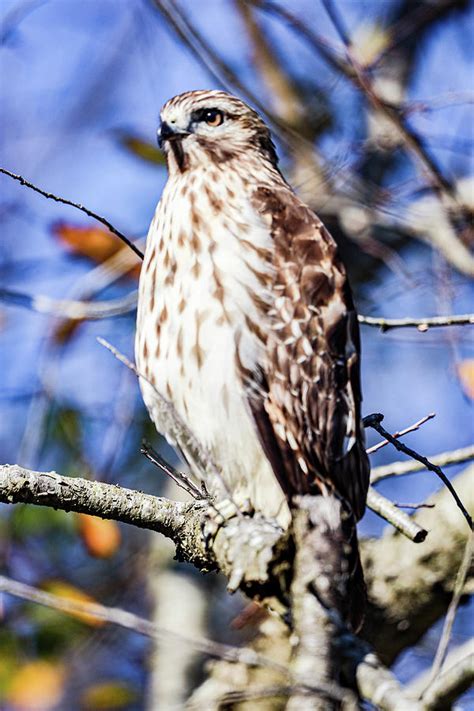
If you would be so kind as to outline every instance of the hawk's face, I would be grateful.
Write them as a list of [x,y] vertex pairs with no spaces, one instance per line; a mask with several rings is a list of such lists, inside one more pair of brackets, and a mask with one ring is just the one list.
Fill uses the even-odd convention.
[[160,145],[166,153],[170,172],[178,171],[183,172],[191,168],[209,164],[209,160],[218,164],[228,161],[250,151],[258,151],[262,158],[276,165],[277,158],[268,128],[258,114],[243,102],[225,92],[204,90],[184,93],[173,98],[165,104],[161,112],[161,127],[158,135]]

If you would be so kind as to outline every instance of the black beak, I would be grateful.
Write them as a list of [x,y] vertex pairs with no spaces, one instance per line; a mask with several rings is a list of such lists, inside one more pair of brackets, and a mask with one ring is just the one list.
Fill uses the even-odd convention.
[[158,142],[161,148],[164,141],[178,141],[187,136],[189,132],[184,132],[176,130],[166,122],[163,122],[160,127],[158,134]]
[[176,130],[166,122],[162,122],[158,135],[158,142],[161,149],[163,146],[164,142],[168,141],[179,169],[182,173],[186,166],[186,158],[182,143],[182,139],[189,135],[189,132]]

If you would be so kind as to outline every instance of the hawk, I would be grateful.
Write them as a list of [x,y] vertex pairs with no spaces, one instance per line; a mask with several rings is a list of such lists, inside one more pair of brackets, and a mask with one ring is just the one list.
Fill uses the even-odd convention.
[[[221,91],[202,90],[184,93],[169,100],[162,109],[159,142],[166,154],[169,176],[149,230],[139,290],[136,344],[136,358],[144,400],[157,429],[178,445],[197,477],[201,474],[163,401],[168,402],[220,472],[221,491],[214,492],[219,499],[229,492],[236,503],[250,502],[253,509],[288,526],[293,496],[307,493],[339,496],[355,521],[364,514],[369,475],[361,418],[360,353],[358,322],[346,273],[335,242],[317,216],[298,198],[279,171],[277,154],[268,128],[259,115],[240,99]],[[354,565],[361,580],[354,522],[351,535]]]

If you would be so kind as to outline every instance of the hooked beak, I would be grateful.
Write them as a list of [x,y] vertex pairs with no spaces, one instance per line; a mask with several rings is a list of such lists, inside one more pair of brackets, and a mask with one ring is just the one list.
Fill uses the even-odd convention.
[[163,149],[164,142],[168,142],[180,171],[183,172],[186,167],[186,157],[182,143],[183,139],[190,134],[189,132],[180,130],[171,126],[167,122],[162,122],[158,135],[158,140],[159,146]]
[[158,134],[158,142],[161,148],[166,140],[171,142],[179,141],[189,135],[189,132],[180,130],[171,126],[167,123],[163,122],[160,127]]

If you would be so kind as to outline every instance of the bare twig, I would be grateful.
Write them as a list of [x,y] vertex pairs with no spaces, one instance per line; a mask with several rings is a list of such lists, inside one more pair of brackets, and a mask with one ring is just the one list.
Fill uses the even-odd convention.
[[348,61],[354,72],[351,77],[354,83],[366,97],[375,110],[383,114],[400,135],[406,148],[416,159],[430,179],[432,185],[446,200],[446,206],[450,208],[459,208],[455,189],[451,182],[446,178],[432,156],[427,151],[421,139],[409,125],[400,111],[398,106],[391,104],[378,95],[368,73],[364,71],[352,54],[349,37],[342,23],[342,19],[331,0],[322,0],[327,11],[346,48],[346,54]]
[[397,508],[397,506],[370,487],[368,493],[367,500],[367,504],[370,509],[390,523],[402,533],[415,543],[423,542],[428,534],[427,530],[421,527],[409,516]]
[[391,435],[380,423],[383,421],[383,415],[379,413],[375,413],[364,418],[364,425],[373,427],[377,431],[386,439],[391,442],[395,448],[422,463],[428,469],[434,472],[441,479],[452,495],[465,518],[471,530],[473,530],[473,524],[471,516],[467,511],[450,481],[439,466],[435,465],[426,458],[404,444]]
[[[395,432],[392,437],[397,439],[411,432],[416,431],[425,423],[436,416],[436,413],[430,413],[412,425],[408,427],[403,430]],[[371,454],[377,451],[387,445],[390,442],[386,439],[367,449],[367,454]]]
[[[410,460],[408,461],[399,461],[376,467],[371,470],[371,483],[373,484],[384,479],[394,476],[401,476],[424,470],[425,466],[422,462]],[[474,459],[474,445],[446,452],[431,457],[430,461],[435,465],[443,467],[465,462]]]
[[464,554],[462,561],[457,574],[453,594],[445,619],[441,636],[433,663],[430,680],[431,685],[438,676],[441,671],[451,636],[452,629],[457,610],[463,591],[468,572],[472,562],[474,536],[471,534],[466,542]]
[[[206,475],[211,478],[213,486],[217,482],[229,500],[234,503],[237,515],[241,516],[240,507],[235,504],[232,493],[210,455],[197,440],[194,435],[184,422],[176,410],[173,404],[162,395],[154,384],[146,376],[139,372],[135,364],[131,361],[115,347],[103,338],[98,337],[97,341],[108,350],[122,363],[133,372],[141,381],[146,383],[152,388],[159,404],[167,436],[177,443],[181,452],[184,452],[188,462],[193,462],[196,469],[202,476]],[[209,506],[214,506],[211,501]]]
[[424,508],[434,508],[435,504],[420,503],[414,504],[416,503],[407,503],[393,502],[394,506],[398,507],[396,508],[400,508],[411,509],[416,510]]
[[430,711],[443,711],[451,706],[455,700],[472,687],[474,680],[474,653],[465,657],[446,671],[439,675],[426,690],[421,698],[424,707]]
[[27,180],[22,176],[14,173],[0,166],[0,172],[21,183],[21,185],[25,186],[47,198],[63,204],[68,205],[77,209],[104,225],[123,242],[131,249],[132,249],[139,258],[143,259],[144,255],[138,247],[122,233],[113,226],[108,220],[80,204],[58,196],[42,189]]
[[366,325],[377,327],[383,332],[397,328],[415,327],[420,332],[427,332],[429,328],[440,327],[468,325],[474,324],[474,314],[456,315],[418,318],[387,319],[383,318],[360,315],[358,317],[359,322]]
[[[192,637],[159,627],[150,621],[120,608],[109,607],[93,602],[80,601],[44,591],[0,575],[0,591],[25,600],[48,607],[67,614],[87,616],[128,629],[137,633],[165,643],[171,641],[190,647],[210,657],[252,667],[260,666],[277,672],[295,688],[305,689],[306,693],[319,695],[340,700],[351,694],[335,685],[322,682],[314,684],[312,680],[308,682],[297,675],[291,673],[287,667],[278,663],[248,647],[237,647],[221,643],[202,637]],[[354,637],[354,643],[359,655],[361,645]],[[384,670],[379,663],[379,674]],[[362,657],[360,666],[364,666],[364,658]],[[365,678],[363,669],[361,679]]]
[[132,292],[121,298],[101,301],[84,301],[64,299],[56,299],[42,295],[31,296],[23,293],[0,288],[0,301],[22,307],[39,313],[51,315],[72,320],[100,320],[130,313],[136,309],[137,301],[137,291]]
[[182,472],[180,472],[175,469],[159,455],[159,454],[149,443],[144,440],[141,447],[141,453],[175,482],[178,486],[184,490],[194,498],[198,500],[206,498],[201,490]]
[[438,19],[450,11],[462,7],[463,3],[458,0],[440,0],[435,3],[424,3],[420,5],[414,5],[412,11],[386,30],[389,39],[383,48],[373,60],[368,70],[373,71],[380,62],[391,52],[401,44],[406,41],[408,37],[419,36],[427,26],[431,26]]
[[0,591],[22,599],[54,609],[72,615],[86,615],[102,621],[120,626],[145,636],[165,642],[171,640],[193,648],[211,657],[218,658],[253,666],[258,665],[274,669],[288,676],[288,672],[286,668],[246,647],[240,648],[220,643],[204,638],[194,638],[179,634],[177,632],[160,628],[148,620],[128,611],[118,608],[104,606],[98,603],[80,601],[44,591],[26,584],[8,578],[0,575]]
[[422,673],[409,683],[409,688],[411,693],[422,700],[426,709],[430,711],[444,711],[451,708],[451,704],[473,685],[474,677],[474,640],[470,639],[464,643],[453,648],[446,657],[441,674],[428,685],[431,674],[430,670]]

